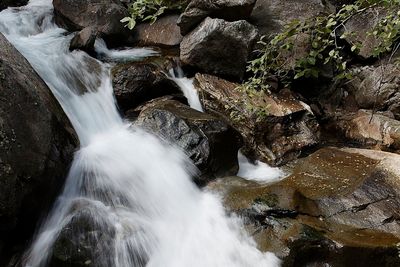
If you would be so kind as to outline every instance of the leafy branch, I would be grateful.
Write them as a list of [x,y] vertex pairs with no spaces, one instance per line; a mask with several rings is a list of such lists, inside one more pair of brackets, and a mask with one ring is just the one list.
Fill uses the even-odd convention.
[[152,24],[162,15],[168,10],[175,10],[180,11],[184,9],[186,5],[187,0],[176,0],[178,1],[170,0],[136,0],[128,6],[128,10],[131,15],[130,17],[126,17],[121,20],[121,22],[126,24],[126,25],[131,31],[135,27],[138,22],[144,22],[148,21]]
[[[329,65],[333,70],[336,80],[347,79],[351,78],[351,74],[348,69],[350,58],[343,53],[346,43],[341,40],[345,39],[350,45],[350,50],[357,54],[363,44],[357,42],[351,42],[349,37],[357,34],[348,31],[345,24],[353,17],[377,6],[386,8],[387,14],[367,36],[374,36],[378,41],[378,45],[374,48],[373,56],[377,57],[384,53],[392,51],[399,44],[400,32],[399,4],[400,0],[357,0],[354,4],[344,5],[338,12],[324,16],[320,16],[308,19],[304,21],[295,20],[286,25],[283,30],[267,43],[264,36],[259,42],[260,50],[255,52],[260,56],[249,62],[247,71],[253,75],[241,86],[246,90],[268,90],[268,80],[272,76],[276,77],[285,84],[289,84],[294,80],[304,77],[308,78],[312,77],[317,78],[321,75],[324,65]],[[305,39],[305,50],[300,56],[293,53],[299,50],[300,41]]]

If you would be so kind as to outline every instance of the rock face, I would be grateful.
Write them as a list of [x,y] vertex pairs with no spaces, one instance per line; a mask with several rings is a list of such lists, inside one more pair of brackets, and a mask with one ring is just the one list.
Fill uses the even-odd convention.
[[320,0],[287,0],[283,1],[279,0],[257,0],[257,1],[252,14],[250,20],[259,30],[261,35],[269,36],[277,33],[282,30],[284,25],[296,19],[304,20],[318,15],[335,11],[335,9],[328,1]]
[[135,26],[133,38],[135,43],[139,45],[147,46],[172,47],[179,46],[183,38],[177,25],[178,15],[169,15],[160,18],[156,20],[153,24],[149,23],[141,23]]
[[255,4],[256,0],[194,0],[189,3],[186,9],[182,14],[179,19],[178,24],[181,30],[182,35],[186,35],[205,19],[207,17],[224,19],[224,20],[228,21],[245,20],[249,18]]
[[72,51],[77,49],[85,51],[90,54],[94,54],[94,45],[97,35],[98,34],[96,29],[92,27],[87,27],[82,30],[74,36],[74,37],[71,41],[69,49]]
[[[112,222],[104,220],[107,216],[107,212],[99,207],[89,204],[77,203],[76,210],[72,212],[71,219],[63,228],[53,246],[53,253],[50,264],[51,267],[66,267],[70,266],[77,267],[94,266],[103,267],[114,266],[112,254],[114,246],[116,230]],[[101,216],[102,220],[97,220],[95,216]]]
[[[396,245],[400,240],[399,208],[400,204],[399,184],[399,171],[400,155],[369,150],[324,148],[297,162],[290,177],[276,184],[263,186],[250,182],[239,182],[231,178],[221,185],[226,189],[225,203],[234,211],[248,218],[249,227],[255,232],[254,237],[261,249],[276,252],[283,260],[283,266],[398,266],[400,262]],[[216,190],[221,186],[216,183],[210,187]]]
[[54,7],[55,19],[58,24],[70,31],[79,31],[87,27],[94,27],[100,35],[101,37],[105,38],[106,42],[112,45],[117,44],[121,42],[125,42],[130,33],[119,20],[129,15],[127,9],[123,6],[121,2],[112,0],[54,0],[53,3]]
[[358,55],[364,58],[368,58],[373,56],[374,48],[379,45],[380,41],[372,35],[368,34],[370,32],[374,30],[374,29],[382,19],[386,17],[388,11],[381,7],[376,7],[367,10],[352,17],[346,22],[345,27],[347,33],[345,39],[348,43],[353,44],[360,44],[361,46]]
[[123,111],[133,108],[146,101],[169,94],[181,94],[179,87],[171,80],[166,75],[163,71],[162,68],[150,63],[127,63],[125,64],[117,64],[112,70],[112,79],[114,91],[119,106]]
[[237,154],[238,150],[241,146],[241,137],[235,130],[218,117],[196,111],[176,101],[170,100],[162,100],[147,104],[140,114],[136,124],[157,134],[181,148],[189,156],[201,173],[199,177],[194,179],[197,184],[202,185],[212,178],[236,174],[238,170]]
[[[7,240],[7,248],[20,241],[21,237],[25,241],[30,238],[40,214],[46,211],[61,187],[68,169],[77,140],[66,116],[46,85],[19,52],[0,33],[0,99],[3,99],[0,103],[0,242]],[[0,251],[0,256],[7,254]]]
[[0,11],[9,7],[16,7],[26,5],[28,2],[28,0],[2,0],[0,3]]
[[[228,121],[232,121],[235,127],[244,137],[247,153],[251,154],[255,154],[263,161],[265,161],[272,165],[279,165],[295,158],[300,154],[302,150],[318,143],[319,139],[319,126],[314,116],[306,105],[292,97],[290,94],[285,95],[283,91],[281,95],[269,95],[262,93],[255,98],[249,98],[246,93],[239,89],[239,85],[210,75],[197,74],[194,83],[199,92],[203,106],[208,111],[223,114]],[[265,116],[259,117],[253,110],[258,109],[265,111]],[[238,118],[232,120],[232,114]],[[248,104],[243,105],[244,101]]]
[[380,149],[385,149],[400,150],[400,122],[381,113],[372,114],[372,111],[360,110],[358,112],[341,114],[337,117],[330,127],[337,133],[340,133],[348,141],[364,147],[372,147]]
[[196,67],[207,73],[230,77],[241,78],[244,74],[248,56],[257,37],[257,29],[246,21],[227,22],[223,20],[207,18],[194,30],[189,34],[185,36],[180,46],[181,50],[180,58],[183,63],[189,65]]
[[400,93],[399,89],[400,85],[400,69],[393,64],[386,64],[376,67],[363,67],[354,71],[355,73],[354,78],[347,85],[346,89],[354,98],[359,107],[365,109],[374,109],[382,111],[391,111],[394,115],[396,119],[400,119]]

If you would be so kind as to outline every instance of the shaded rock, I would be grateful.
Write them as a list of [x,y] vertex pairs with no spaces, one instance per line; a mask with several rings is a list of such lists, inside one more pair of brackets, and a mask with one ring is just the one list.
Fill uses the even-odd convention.
[[113,261],[115,255],[113,255],[116,230],[112,222],[107,221],[107,212],[93,205],[80,203],[78,208],[72,212],[71,219],[63,228],[55,242],[53,247],[53,251],[50,266],[59,267],[78,267],[91,266],[106,267],[116,265]]
[[238,133],[221,119],[212,115],[200,112],[190,108],[176,101],[170,100],[156,101],[145,106],[135,124],[151,131],[159,135],[165,139],[181,148],[190,158],[200,171],[200,176],[194,179],[197,184],[202,185],[212,178],[236,174],[238,170],[237,154],[238,150],[241,146],[241,139]]
[[[295,158],[305,149],[318,143],[319,139],[319,126],[314,116],[307,105],[295,99],[290,93],[283,91],[278,95],[262,93],[256,97],[250,98],[244,91],[239,88],[239,84],[232,83],[222,79],[209,75],[197,74],[194,83],[199,92],[203,106],[206,111],[215,112],[223,115],[227,121],[230,121],[234,126],[243,136],[245,143],[245,153],[250,154],[256,154],[261,160],[273,165],[279,165],[289,161]],[[262,111],[266,114],[260,116],[258,111]]]
[[331,13],[335,11],[335,9],[329,2],[322,0],[288,0],[284,1],[276,0],[257,0],[257,1],[249,21],[256,26],[260,32],[260,35],[270,36],[280,32],[286,24],[296,19],[303,20],[327,13]]
[[219,18],[224,20],[229,21],[245,20],[249,18],[255,4],[257,0],[218,0],[214,1],[208,0],[194,0],[189,3],[186,9],[179,18],[178,24],[181,30],[182,35],[186,35],[192,30],[206,18],[208,17],[215,18]]
[[354,98],[359,107],[365,109],[373,109],[383,111],[391,111],[394,115],[396,119],[400,119],[400,93],[399,89],[400,85],[400,70],[395,64],[384,64],[377,67],[372,67],[368,66],[353,70],[354,77],[350,82],[346,84],[346,89]]
[[14,7],[23,6],[27,4],[28,2],[28,0],[2,0],[0,3],[0,11],[9,7]]
[[94,44],[97,36],[97,32],[95,28],[91,27],[86,27],[74,36],[74,37],[71,41],[69,49],[71,51],[78,49],[86,52],[89,54],[94,54]]
[[348,42],[351,45],[356,44],[360,44],[360,50],[358,51],[358,55],[364,58],[368,58],[373,56],[374,50],[379,44],[380,42],[376,37],[370,34],[378,24],[381,20],[387,16],[388,10],[380,6],[368,9],[351,17],[345,24],[345,36],[344,40]]
[[[45,212],[52,203],[63,183],[68,170],[77,141],[75,134],[67,118],[48,87],[33,69],[24,57],[0,34],[0,172],[0,242],[5,241],[9,250],[15,243],[29,239],[33,233],[35,225],[40,215]],[[0,252],[0,256],[6,256],[6,253]]]
[[390,153],[359,149],[350,149],[324,148],[304,159],[298,160],[294,165],[292,175],[280,182],[272,185],[260,185],[256,183],[229,178],[209,185],[214,191],[224,187],[226,206],[247,218],[248,227],[262,250],[266,250],[274,252],[283,259],[283,266],[352,266],[397,266],[400,262],[396,245],[400,240],[400,220],[399,213],[400,197],[399,190],[400,182],[399,171],[400,155]]
[[194,30],[189,34],[185,36],[180,46],[181,50],[180,58],[183,63],[189,65],[196,67],[207,73],[236,78],[242,78],[245,72],[248,56],[257,37],[257,29],[246,21],[227,22],[223,20],[207,18]]
[[127,9],[119,1],[109,0],[54,0],[53,3],[56,23],[70,31],[79,31],[87,27],[91,27],[95,28],[101,37],[105,39],[108,44],[113,45],[125,42],[131,33],[120,21],[123,18],[129,16]]
[[149,100],[162,96],[172,94],[181,94],[179,87],[173,81],[168,78],[161,67],[150,63],[139,63],[136,62],[132,63],[125,63],[116,65],[112,70],[112,80],[115,97],[120,108],[124,111],[128,109],[133,108]]
[[339,114],[328,127],[336,132],[341,134],[345,139],[356,144],[367,147],[373,147],[383,149],[400,149],[400,121],[394,119],[384,115],[385,114],[372,114],[372,112],[364,110],[360,110],[356,113],[351,113]]
[[179,46],[183,38],[177,25],[178,15],[170,15],[159,18],[153,23],[141,23],[135,26],[134,33],[134,42],[140,45],[146,46],[150,46],[169,47]]

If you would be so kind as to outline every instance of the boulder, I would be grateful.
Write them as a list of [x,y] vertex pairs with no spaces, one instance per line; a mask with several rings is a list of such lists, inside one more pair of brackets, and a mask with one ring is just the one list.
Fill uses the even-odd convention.
[[243,136],[245,143],[245,153],[250,156],[255,153],[257,157],[271,165],[280,165],[293,159],[300,155],[303,150],[319,143],[319,127],[315,117],[308,106],[302,102],[294,98],[291,93],[283,90],[280,94],[268,94],[260,91],[255,97],[251,97],[244,91],[239,88],[240,85],[209,75],[196,74],[194,83],[201,96],[202,104],[206,111],[222,114]]
[[114,224],[108,220],[107,212],[98,206],[87,203],[75,203],[71,212],[69,221],[62,229],[53,246],[53,251],[49,266],[54,267],[95,267],[106,267],[115,265],[113,253],[115,249],[114,247],[116,231]]
[[308,157],[295,162],[290,176],[284,180],[272,185],[263,185],[231,178],[212,183],[209,187],[214,190],[225,192],[225,204],[233,211],[242,215],[247,221],[247,226],[254,234],[254,239],[258,242],[260,249],[274,252],[283,259],[283,266],[352,266],[398,266],[400,262],[396,245],[400,242],[399,206],[400,202],[399,155],[385,152],[348,148],[340,149],[331,147],[321,149]]
[[345,36],[344,40],[348,42],[351,46],[355,44],[359,44],[360,48],[357,54],[363,58],[369,58],[374,56],[374,49],[380,44],[380,40],[379,40],[374,36],[368,33],[373,31],[380,21],[386,17],[389,11],[385,8],[377,6],[373,8],[368,9],[351,17],[345,24],[345,28],[344,32]]
[[279,0],[257,0],[256,4],[250,18],[250,22],[256,26],[259,30],[261,35],[270,36],[280,32],[285,25],[296,19],[303,20],[325,14],[331,13],[335,11],[335,7],[325,0],[287,0],[283,1]]
[[180,28],[182,35],[186,35],[198,25],[207,17],[225,19],[223,20],[230,21],[245,20],[249,18],[256,2],[256,0],[197,0],[192,0],[189,4],[178,20],[178,24]]
[[338,134],[342,135],[347,141],[363,147],[368,147],[387,150],[389,149],[394,150],[400,150],[400,121],[394,119],[382,113],[373,113],[370,111],[364,110],[360,110],[357,112],[352,112],[344,113],[338,112],[338,114],[329,125],[328,128]]
[[241,137],[236,131],[221,119],[215,116],[197,111],[179,102],[172,100],[152,101],[144,107],[135,124],[161,136],[164,139],[181,148],[190,158],[200,171],[200,175],[194,178],[197,184],[202,185],[213,178],[236,174],[238,170],[238,164],[237,155],[238,151],[241,146]]
[[[54,200],[62,186],[70,164],[77,141],[75,134],[66,116],[48,87],[33,69],[25,58],[0,33],[0,172],[0,242],[5,241],[7,245],[5,248],[11,249],[14,244],[21,241],[25,242],[33,234],[34,228],[41,214],[45,213]],[[0,252],[0,256],[6,256],[6,253]]]
[[400,69],[394,64],[383,64],[377,67],[367,66],[356,69],[353,70],[354,76],[346,85],[346,89],[354,98],[359,108],[366,109],[373,109],[381,111],[391,111],[394,115],[396,119],[400,119],[400,93],[399,89],[400,85]]
[[77,49],[82,50],[88,53],[89,54],[94,54],[95,51],[94,46],[97,35],[97,30],[93,27],[86,27],[74,36],[75,37],[71,40],[69,50],[72,51]]
[[23,6],[27,4],[28,2],[28,0],[2,0],[0,3],[0,11],[9,7],[14,7]]
[[258,35],[256,28],[244,20],[233,22],[229,22],[219,19],[206,18],[198,27],[189,34],[184,37],[180,47],[181,51],[180,58],[183,63],[197,68],[207,73],[212,74],[235,78],[242,78],[245,72],[248,56]]
[[54,0],[53,2],[55,18],[56,23],[70,31],[79,31],[87,27],[94,27],[101,37],[105,39],[108,44],[115,45],[126,42],[131,33],[120,21],[123,18],[129,16],[129,13],[121,2],[113,0]]
[[178,15],[168,15],[163,17],[159,18],[153,23],[141,23],[135,26],[133,40],[136,44],[144,46],[150,46],[167,47],[165,48],[179,46],[183,38],[177,25]]
[[166,95],[173,94],[182,94],[179,87],[170,79],[166,75],[162,67],[160,67],[154,64],[148,63],[132,62],[134,63],[124,63],[116,65],[112,70],[112,80],[115,97],[120,108],[124,111],[131,109],[149,100]]

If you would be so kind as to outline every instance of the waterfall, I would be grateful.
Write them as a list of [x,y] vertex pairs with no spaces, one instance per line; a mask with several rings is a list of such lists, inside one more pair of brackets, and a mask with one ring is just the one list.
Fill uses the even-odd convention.
[[[28,60],[50,88],[69,118],[80,140],[80,148],[76,153],[63,190],[51,211],[39,229],[23,259],[23,266],[48,266],[57,239],[66,232],[65,228],[78,217],[85,219],[83,225],[67,233],[74,235],[85,234],[86,227],[99,229],[90,233],[89,242],[98,252],[90,266],[107,266],[192,267],[279,266],[279,261],[272,253],[263,253],[256,249],[256,244],[244,231],[240,220],[233,216],[227,216],[219,198],[211,193],[201,191],[190,181],[195,169],[181,151],[165,144],[154,136],[130,125],[121,118],[114,99],[109,66],[80,51],[69,52],[68,47],[72,36],[52,22],[53,9],[51,0],[32,0],[24,7],[4,10],[0,14],[0,30]],[[139,57],[149,55],[140,50],[128,52],[130,57]]]
[[192,79],[185,77],[185,76],[181,67],[177,66],[175,69],[171,69],[169,72],[169,76],[171,80],[175,82],[179,87],[183,93],[185,97],[186,97],[191,108],[195,109],[203,113],[203,109],[199,98],[198,93],[194,86],[193,81],[193,77]]

